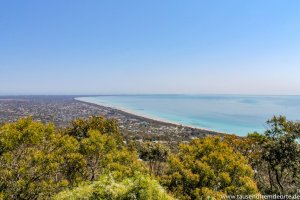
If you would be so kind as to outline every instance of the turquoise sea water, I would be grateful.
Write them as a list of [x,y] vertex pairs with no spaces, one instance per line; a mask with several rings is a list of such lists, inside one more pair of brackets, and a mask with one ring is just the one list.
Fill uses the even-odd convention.
[[284,115],[291,120],[300,120],[300,96],[255,96],[233,95],[112,95],[108,96],[86,97],[76,98],[79,100],[87,102],[126,110],[138,114],[149,117],[191,126],[229,133],[234,133],[243,136],[250,132],[256,131],[263,132],[266,128],[265,121],[275,115]]

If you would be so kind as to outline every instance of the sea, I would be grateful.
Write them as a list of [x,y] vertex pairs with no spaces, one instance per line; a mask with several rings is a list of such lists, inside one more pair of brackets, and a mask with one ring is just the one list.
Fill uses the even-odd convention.
[[266,121],[276,115],[282,115],[286,116],[288,120],[300,121],[300,96],[273,96],[235,95],[103,95],[99,96],[80,97],[75,99],[82,101],[118,109],[134,114],[149,118],[198,128],[202,128],[225,133],[235,134],[241,136],[246,136],[248,133],[255,132],[263,133],[268,127]]

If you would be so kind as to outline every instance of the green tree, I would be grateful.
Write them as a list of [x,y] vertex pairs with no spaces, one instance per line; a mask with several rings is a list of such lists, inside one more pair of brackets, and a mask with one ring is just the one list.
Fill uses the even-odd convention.
[[169,163],[169,169],[166,175],[162,179],[162,183],[168,187],[171,192],[181,199],[203,199],[211,197],[212,198],[221,199],[221,196],[225,194],[254,194],[258,192],[257,187],[253,179],[253,172],[246,159],[239,153],[234,152],[232,148],[227,144],[217,137],[209,137],[202,139],[196,139],[187,144],[180,144],[178,155],[170,156]]
[[81,148],[80,149],[81,154],[83,155],[85,159],[87,164],[85,173],[88,180],[93,181],[97,179],[99,175],[105,173],[105,171],[118,170],[120,176],[130,175],[134,173],[135,170],[142,170],[142,164],[137,161],[137,151],[130,151],[126,148],[124,144],[117,146],[117,140],[111,135],[102,134],[97,130],[90,130],[85,138],[80,141]]
[[66,169],[73,169],[71,172],[78,174],[82,174],[85,180],[89,180],[93,181],[97,179],[98,176],[108,171],[117,169],[119,178],[120,177],[132,175],[135,170],[144,170],[142,163],[138,161],[135,149],[128,149],[120,132],[116,120],[110,119],[106,119],[101,116],[94,116],[87,119],[78,119],[71,122],[71,126],[63,130],[66,134],[76,138],[80,146],[79,152],[83,157],[86,166],[74,165],[79,167],[74,168],[73,163],[67,164]]
[[295,194],[300,183],[300,148],[299,144],[300,128],[300,122],[289,121],[283,116],[274,116],[273,118],[267,121],[268,129],[264,134],[254,133],[248,134],[248,137],[226,136],[224,137],[224,141],[228,143],[235,151],[243,154],[248,160],[255,172],[255,179],[261,193],[266,194]]
[[92,181],[94,181],[97,177],[101,171],[107,164],[108,160],[107,155],[108,157],[110,153],[115,152],[116,148],[116,144],[114,139],[107,135],[103,135],[98,131],[94,130],[90,130],[85,138],[81,140],[81,153],[86,156],[85,157],[87,164],[87,169],[88,179]]
[[283,116],[274,117],[270,120],[266,122],[270,127],[265,133],[267,140],[261,144],[263,149],[262,156],[262,160],[266,162],[267,168],[267,172],[269,179],[269,189],[268,193],[291,194],[295,193],[299,187],[300,183],[300,147],[299,143],[300,131],[300,123],[298,122],[289,121]]
[[111,135],[116,139],[118,144],[122,144],[123,142],[123,138],[119,130],[119,127],[117,121],[113,119],[107,119],[101,116],[93,116],[87,119],[78,119],[71,122],[71,124],[66,130],[67,133],[72,136],[79,140],[86,138],[88,135],[89,130],[96,130],[103,134]]
[[163,168],[164,163],[166,162],[170,151],[168,147],[160,143],[146,142],[144,144],[143,142],[139,151],[140,158],[145,161],[148,162],[150,174],[152,174],[156,176],[159,175],[161,175]]
[[268,179],[266,171],[267,167],[265,162],[262,159],[262,155],[263,151],[262,144],[267,141],[267,138],[263,135],[260,134],[256,132],[247,135],[247,137],[241,137],[233,135],[228,135],[224,136],[224,142],[226,142],[229,146],[233,148],[234,152],[239,153],[241,153],[248,161],[254,171],[254,178],[261,193],[262,192],[263,192],[267,184],[265,183],[268,183]]
[[[60,170],[63,160],[60,149],[54,144],[62,137],[55,134],[53,125],[44,125],[38,122],[33,122],[31,118],[25,118],[27,119],[22,119],[15,123],[3,125],[0,129],[0,191],[3,195],[5,199],[35,199],[40,198],[45,199],[50,198],[51,195],[59,191],[68,185],[68,181],[61,175]],[[63,154],[68,154],[68,151],[64,151]]]
[[61,156],[62,162],[60,167],[60,171],[63,176],[64,176],[67,181],[68,179],[69,186],[75,186],[82,181],[85,180],[84,174],[87,163],[85,157],[80,151],[80,142],[77,141],[74,137],[66,135],[63,133],[58,133],[58,135],[62,134],[61,135],[55,142],[54,146],[55,145],[57,152],[58,155]]
[[[115,126],[115,122],[109,121],[105,122],[105,119],[94,117],[87,120],[79,120],[84,126],[87,132],[82,135],[82,137],[78,137],[79,133],[74,131],[70,134],[69,130],[73,130],[74,126],[64,131],[56,130],[52,124],[45,125],[39,122],[34,122],[31,118],[21,119],[15,123],[4,124],[0,129],[0,197],[4,199],[50,199],[52,195],[68,187],[74,187],[85,181],[94,181],[102,174],[106,174],[114,171],[113,175],[116,180],[126,177],[132,177],[136,171],[144,171],[143,164],[138,160],[137,152],[133,149],[129,151],[123,141],[122,137]],[[101,120],[98,124],[96,119]],[[99,131],[100,130],[104,131],[104,134]]]

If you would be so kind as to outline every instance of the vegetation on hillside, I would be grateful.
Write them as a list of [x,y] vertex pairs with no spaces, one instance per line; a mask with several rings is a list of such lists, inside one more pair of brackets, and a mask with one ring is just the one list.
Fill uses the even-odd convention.
[[[120,199],[153,199],[220,199],[223,195],[262,194],[295,194],[300,184],[300,149],[299,145],[300,127],[300,122],[289,121],[284,117],[280,116],[273,118],[267,122],[269,128],[264,134],[252,133],[245,137],[240,137],[229,135],[222,137],[207,137],[181,143],[177,148],[170,148],[168,144],[149,142],[125,141],[116,121],[99,117],[92,117],[88,119],[79,119],[72,122],[68,128],[58,129],[51,124],[44,124],[33,121],[30,117],[22,119],[14,123],[3,124],[0,128],[0,199]],[[172,153],[169,149],[176,149]]]
[[253,179],[253,172],[250,165],[248,165],[247,160],[239,153],[234,153],[231,147],[224,142],[222,142],[220,138],[214,137],[209,137],[202,139],[197,139],[193,140],[188,144],[184,144],[180,145],[178,154],[169,158],[169,168],[164,179],[165,183],[172,192],[182,199],[202,199],[201,198],[213,197],[217,199],[221,199],[222,195],[241,194],[255,194],[259,192]]
[[105,175],[100,176],[98,181],[93,182],[89,184],[85,184],[70,190],[66,190],[60,193],[53,198],[59,200],[66,200],[73,199],[71,200],[94,199],[105,199],[112,200],[116,199],[121,200],[135,199],[144,200],[173,200],[174,198],[167,194],[167,192],[160,186],[158,182],[147,175],[137,174],[135,176],[126,178],[120,181],[116,181],[113,176],[105,174]]
[[300,134],[300,122],[289,121],[283,116],[274,117],[267,121],[268,129],[263,135],[256,133],[252,133],[244,138],[239,138],[236,136],[226,136],[225,141],[233,147],[236,152],[240,152],[247,158],[249,163],[255,171],[255,179],[259,188],[261,193],[266,194],[296,194],[300,184],[300,146],[299,142]]

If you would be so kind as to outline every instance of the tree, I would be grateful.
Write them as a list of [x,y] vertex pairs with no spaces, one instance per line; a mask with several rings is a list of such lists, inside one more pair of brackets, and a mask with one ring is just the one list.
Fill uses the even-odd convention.
[[262,160],[266,162],[267,166],[267,172],[269,179],[269,185],[270,187],[268,193],[291,194],[295,194],[300,184],[300,146],[298,140],[300,136],[300,123],[298,122],[288,121],[285,117],[281,116],[271,118],[273,119],[266,121],[270,128],[265,132],[267,139],[262,145],[263,150],[262,155]]
[[114,139],[107,135],[103,135],[98,131],[94,130],[90,130],[85,138],[81,140],[81,153],[86,156],[85,157],[87,164],[87,173],[89,178],[88,179],[92,181],[96,180],[95,179],[107,163],[107,157],[111,152],[115,152],[116,148],[116,144]]
[[[105,119],[101,118],[99,123],[96,122],[97,117],[86,120],[79,120],[87,132],[78,137],[80,132],[73,131],[72,134],[65,130],[64,131],[56,130],[52,124],[45,125],[39,122],[35,122],[30,118],[21,119],[15,123],[4,124],[0,129],[0,197],[4,199],[49,199],[55,194],[68,187],[74,187],[85,181],[94,181],[101,175],[114,171],[114,178],[117,180],[126,177],[132,177],[136,171],[144,172],[144,168],[141,162],[137,158],[137,152],[134,150],[128,150],[117,128],[115,128],[115,123],[105,122]],[[84,130],[77,125],[78,130]],[[66,130],[76,130],[72,127]],[[103,135],[99,130],[105,131]]]
[[111,135],[116,139],[118,144],[122,144],[123,142],[123,138],[119,130],[119,127],[117,121],[113,119],[107,119],[101,116],[93,116],[87,119],[79,119],[72,121],[70,126],[66,129],[66,133],[74,137],[79,140],[86,138],[88,135],[89,130],[96,130],[103,134]]
[[74,137],[67,135],[63,133],[57,133],[58,135],[62,134],[62,136],[56,140],[55,145],[57,149],[57,153],[60,157],[61,155],[62,162],[60,168],[61,175],[65,177],[69,184],[69,186],[75,186],[82,181],[85,180],[84,174],[86,165],[87,165],[85,157],[80,151],[80,142],[77,141]]
[[237,153],[241,153],[251,166],[254,171],[254,178],[260,191],[264,191],[264,187],[266,186],[266,182],[268,182],[268,178],[266,175],[266,164],[262,159],[262,155],[263,151],[262,144],[267,141],[267,138],[263,135],[260,134],[256,132],[252,133],[248,133],[247,137],[241,137],[233,135],[225,135],[224,138],[224,142],[225,142]]
[[264,134],[254,133],[248,134],[248,136],[243,138],[235,136],[225,136],[224,141],[230,145],[236,152],[239,152],[245,156],[255,172],[255,179],[261,193],[266,194],[295,194],[300,183],[300,148],[299,144],[300,128],[300,122],[289,121],[283,116],[274,116],[273,118],[267,121],[268,129]]
[[[0,129],[0,191],[3,195],[5,199],[35,199],[39,198],[48,199],[54,193],[59,191],[68,185],[68,181],[60,174],[60,167],[63,161],[60,148],[55,145],[57,141],[61,139],[61,135],[55,135],[53,124],[45,125],[38,122],[34,122],[30,117],[25,119],[21,119],[15,123],[3,125]],[[63,154],[68,154],[68,151],[63,151]]]
[[253,179],[253,172],[246,159],[239,153],[235,153],[231,147],[227,144],[217,137],[208,137],[203,139],[194,139],[189,143],[180,145],[178,154],[174,156],[170,156],[169,163],[169,169],[164,177],[162,177],[162,183],[169,188],[169,190],[181,199],[202,199],[210,197],[221,199],[222,195],[226,194],[230,195],[235,194],[254,194],[258,192],[257,187]]
[[93,181],[97,179],[99,175],[105,173],[105,171],[118,170],[119,176],[123,176],[133,174],[135,170],[142,170],[142,165],[137,160],[137,151],[129,151],[123,143],[122,147],[117,145],[117,140],[111,135],[102,134],[97,130],[89,130],[86,137],[80,141],[80,152],[84,157],[87,163],[86,167],[85,174],[88,180]]
[[170,150],[164,145],[159,143],[147,142],[146,142],[141,145],[141,146],[139,154],[141,159],[147,162],[148,161],[150,174],[156,175],[161,175],[163,165],[167,160],[169,153]]

